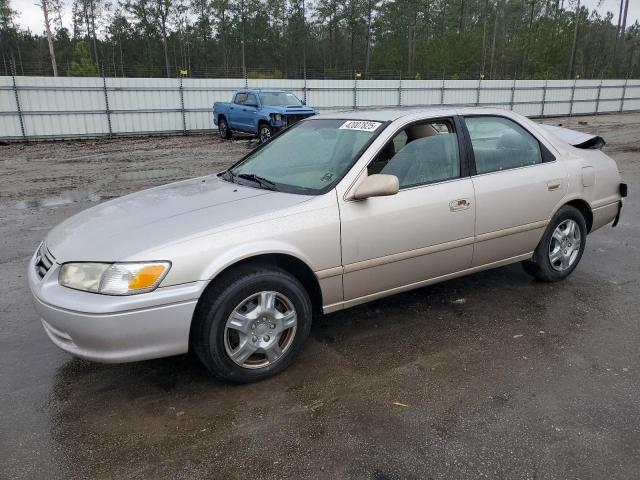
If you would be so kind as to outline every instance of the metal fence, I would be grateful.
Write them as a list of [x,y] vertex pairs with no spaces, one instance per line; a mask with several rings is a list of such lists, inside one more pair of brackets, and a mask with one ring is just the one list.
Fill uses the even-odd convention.
[[214,101],[228,101],[235,89],[243,87],[290,89],[308,104],[323,110],[336,110],[401,106],[475,105],[508,108],[530,117],[541,117],[592,114],[640,110],[640,80],[343,80],[203,79],[123,78],[99,78],[0,76],[0,140],[24,140],[147,134],[203,133],[212,130],[211,106]]

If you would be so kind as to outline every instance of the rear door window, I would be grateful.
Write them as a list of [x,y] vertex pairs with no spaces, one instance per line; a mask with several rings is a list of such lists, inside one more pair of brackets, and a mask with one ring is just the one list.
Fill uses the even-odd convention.
[[536,138],[515,122],[507,118],[494,116],[465,117],[465,122],[469,133],[474,154],[477,174],[488,173],[538,164],[544,162],[540,144]]

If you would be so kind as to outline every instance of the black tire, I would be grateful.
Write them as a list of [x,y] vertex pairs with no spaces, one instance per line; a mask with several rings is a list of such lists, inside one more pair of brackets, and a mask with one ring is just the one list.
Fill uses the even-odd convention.
[[273,130],[271,126],[267,123],[262,123],[259,125],[258,138],[260,143],[266,143],[270,139],[273,134]]
[[[218,378],[235,383],[247,383],[261,380],[281,372],[291,364],[301,349],[309,334],[312,321],[312,306],[306,290],[298,280],[287,272],[275,266],[263,264],[250,264],[239,267],[216,281],[205,293],[198,304],[194,315],[191,338],[192,347],[205,366]],[[236,307],[252,295],[266,290],[274,291],[287,297],[296,309],[297,325],[290,345],[276,361],[260,368],[247,368],[239,365],[231,359],[225,347],[225,328],[227,320]]]
[[[522,262],[525,271],[538,280],[546,282],[556,282],[562,280],[570,275],[579,263],[584,251],[587,237],[587,229],[585,219],[579,210],[569,205],[565,205],[558,210],[548,225],[546,230],[534,252],[532,259]],[[580,234],[580,246],[575,259],[566,269],[561,271],[552,265],[549,252],[552,244],[553,234],[557,227],[568,220],[572,220],[577,224]]]
[[227,140],[232,138],[232,133],[225,118],[224,119],[223,117],[219,119],[218,124],[219,131],[221,138]]

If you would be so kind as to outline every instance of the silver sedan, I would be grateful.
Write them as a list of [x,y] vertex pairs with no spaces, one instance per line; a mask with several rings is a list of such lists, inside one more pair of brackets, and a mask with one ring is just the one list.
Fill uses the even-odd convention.
[[321,115],[301,122],[262,145],[224,172],[145,190],[91,208],[54,227],[37,250],[28,268],[29,283],[46,333],[56,345],[74,355],[99,362],[137,361],[194,351],[214,374],[229,381],[246,382],[264,378],[286,369],[303,346],[315,315],[333,312],[393,294],[517,261],[539,281],[555,282],[570,275],[582,257],[588,233],[618,220],[626,190],[614,161],[599,150],[603,139],[562,129],[550,129],[506,110],[468,108],[360,111]]

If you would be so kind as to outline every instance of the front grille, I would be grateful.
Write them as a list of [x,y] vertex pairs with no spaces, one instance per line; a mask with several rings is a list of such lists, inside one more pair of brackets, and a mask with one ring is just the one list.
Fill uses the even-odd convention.
[[285,123],[287,127],[291,126],[303,119],[307,118],[312,115],[287,115],[283,118],[285,118]]
[[35,263],[35,267],[37,275],[42,279],[45,275],[51,268],[55,262],[55,259],[51,253],[49,252],[44,243],[42,243],[36,256]]

